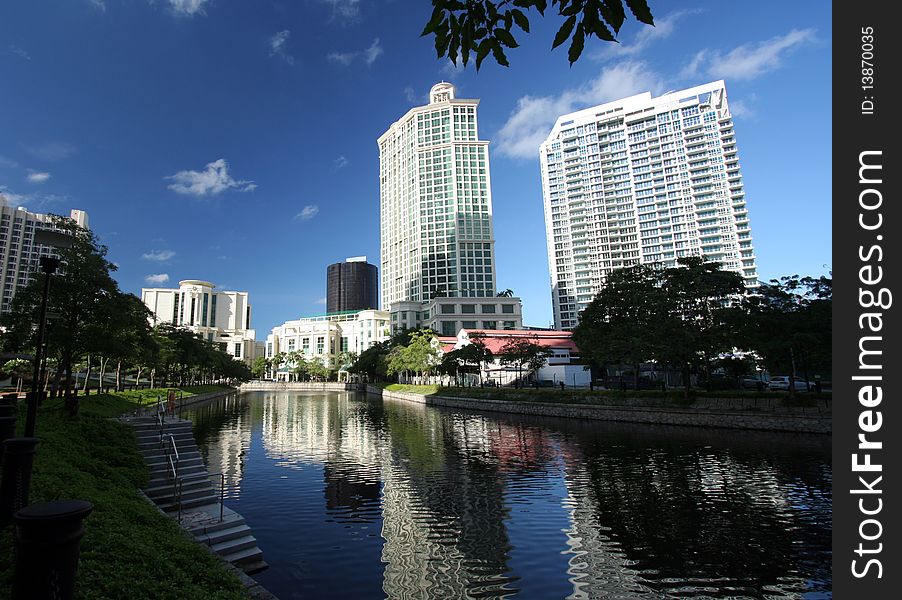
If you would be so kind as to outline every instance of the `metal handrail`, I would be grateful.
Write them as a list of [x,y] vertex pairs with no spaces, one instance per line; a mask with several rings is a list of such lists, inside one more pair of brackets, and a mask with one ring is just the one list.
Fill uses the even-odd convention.
[[214,473],[205,473],[183,476],[177,478],[176,485],[175,499],[178,507],[178,519],[181,523],[182,515],[182,487],[185,481],[200,479],[208,479],[214,476],[220,476],[220,511],[219,522],[223,522],[224,506],[224,490],[225,484],[224,473],[220,472]]
[[[169,445],[166,450],[167,457],[170,465],[170,469],[172,476],[173,481],[178,478],[178,474],[180,458],[174,435],[170,434],[168,435]],[[173,459],[173,454],[175,458]]]

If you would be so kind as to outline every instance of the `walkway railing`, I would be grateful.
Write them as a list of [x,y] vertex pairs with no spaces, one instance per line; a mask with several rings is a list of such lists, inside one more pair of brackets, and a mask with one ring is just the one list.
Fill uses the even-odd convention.
[[224,480],[224,473],[219,472],[215,473],[201,473],[179,477],[176,482],[175,500],[178,508],[178,519],[181,523],[182,515],[182,500],[183,484],[187,481],[203,479],[208,479],[217,475],[220,479],[219,492],[219,502],[220,506],[219,519],[222,523],[224,511],[224,491],[225,487]]

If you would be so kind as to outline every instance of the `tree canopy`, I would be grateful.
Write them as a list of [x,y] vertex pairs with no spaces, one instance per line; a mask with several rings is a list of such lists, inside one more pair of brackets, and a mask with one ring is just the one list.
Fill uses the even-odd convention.
[[[456,66],[459,59],[465,67],[473,54],[478,71],[484,59],[490,54],[499,65],[510,66],[505,51],[519,46],[515,36],[517,29],[524,33],[530,33],[529,13],[534,9],[543,18],[548,7],[548,0],[432,0],[433,12],[421,35],[433,35],[438,59],[447,56]],[[586,38],[595,38],[609,42],[617,42],[616,37],[627,18],[626,7],[637,21],[654,26],[654,18],[646,0],[550,0],[563,22],[552,41],[552,50],[570,40],[568,59],[571,66],[578,60],[583,51]]]

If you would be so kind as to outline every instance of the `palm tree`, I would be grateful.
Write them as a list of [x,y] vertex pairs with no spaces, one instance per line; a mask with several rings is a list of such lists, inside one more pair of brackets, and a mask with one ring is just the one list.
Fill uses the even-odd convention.
[[509,298],[514,296],[514,294],[512,290],[508,288],[497,293],[497,297],[505,297]]

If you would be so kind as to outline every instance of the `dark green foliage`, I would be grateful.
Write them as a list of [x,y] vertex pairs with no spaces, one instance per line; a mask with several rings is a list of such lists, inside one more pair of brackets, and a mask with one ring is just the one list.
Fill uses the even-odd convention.
[[[238,599],[246,597],[241,582],[204,549],[182,532],[175,521],[162,515],[137,493],[147,480],[147,469],[137,449],[131,428],[105,417],[111,414],[119,414],[134,406],[131,400],[118,395],[102,395],[86,400],[77,418],[67,417],[60,401],[48,402],[39,412],[36,429],[41,440],[36,457],[31,492],[32,502],[72,499],[89,500],[94,506],[94,512],[86,519],[75,594],[76,599],[145,598],[180,600]],[[13,576],[12,527],[0,531],[0,589],[9,590]]]
[[[447,56],[456,65],[459,57],[465,67],[474,52],[477,71],[490,52],[499,65],[510,66],[504,50],[520,46],[514,35],[516,29],[529,34],[530,28],[527,13],[534,9],[544,18],[548,0],[432,0],[433,12],[421,35],[433,34],[438,58]],[[616,42],[616,36],[626,19],[625,3],[636,20],[654,26],[653,16],[646,0],[551,0],[551,5],[557,8],[558,15],[565,18],[553,41],[552,48],[556,48],[571,39],[567,60],[571,65],[579,59],[583,51],[586,37],[594,37],[605,41]]]

